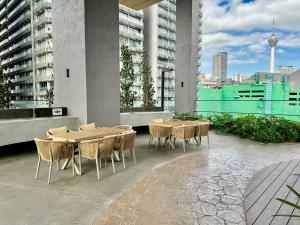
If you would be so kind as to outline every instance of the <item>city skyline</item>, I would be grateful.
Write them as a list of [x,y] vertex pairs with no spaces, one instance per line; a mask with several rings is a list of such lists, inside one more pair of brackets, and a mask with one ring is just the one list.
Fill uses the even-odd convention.
[[258,71],[269,71],[270,61],[270,48],[268,44],[268,40],[271,36],[273,19],[275,19],[276,25],[276,35],[279,40],[275,54],[275,72],[277,72],[280,65],[293,66],[295,70],[300,69],[300,63],[298,59],[300,55],[300,27],[296,24],[300,17],[297,13],[300,9],[300,1],[295,1],[291,0],[283,1],[274,0],[270,1],[264,0],[239,0],[233,1],[223,0],[203,0],[203,40],[202,73],[211,74],[212,62],[213,55],[219,52],[228,51],[228,76],[230,77],[235,73],[242,73],[249,76]]

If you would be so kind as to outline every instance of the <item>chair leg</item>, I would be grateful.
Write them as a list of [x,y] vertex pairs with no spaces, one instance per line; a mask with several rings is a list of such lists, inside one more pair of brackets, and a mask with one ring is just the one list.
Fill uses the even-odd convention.
[[122,155],[123,168],[125,171],[126,167],[125,164],[124,151],[122,149],[121,153]]
[[135,150],[136,149],[132,148],[132,152],[134,161],[134,164],[136,164],[136,159]]
[[96,157],[96,162],[97,176],[97,177],[98,182],[100,180],[99,167],[98,157]]
[[82,173],[81,160],[81,155],[79,150],[78,158],[79,166],[79,174],[81,177]]
[[185,138],[183,141],[183,148],[185,153],[186,151],[186,147],[184,146],[186,146],[185,142]]
[[74,165],[75,164],[74,161],[74,150],[72,153],[72,176],[74,177],[75,176],[75,172]]
[[105,157],[105,161],[104,165],[106,168],[107,162],[107,157]]
[[48,180],[48,184],[50,184],[51,175],[52,167],[52,163],[54,162],[50,161],[49,168]]
[[37,168],[36,173],[36,177],[34,178],[38,179],[38,177],[40,165],[41,158],[39,154],[38,159]]
[[158,149],[159,141],[159,137],[156,143],[156,152]]
[[57,172],[59,172],[60,168],[60,160],[57,160]]
[[150,148],[150,146],[152,143],[152,138],[151,134],[149,140],[149,144],[148,148]]
[[208,146],[210,146],[209,135],[208,133],[207,136]]
[[113,154],[111,154],[111,159],[113,170],[114,175],[115,173],[115,168],[114,163]]
[[100,155],[100,163],[99,161],[100,165],[100,170],[102,167],[102,159]]

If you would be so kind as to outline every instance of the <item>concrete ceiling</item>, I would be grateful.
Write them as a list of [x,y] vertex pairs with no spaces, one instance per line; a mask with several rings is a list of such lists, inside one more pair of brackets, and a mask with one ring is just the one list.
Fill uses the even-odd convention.
[[119,0],[119,3],[126,6],[131,8],[137,10],[143,9],[157,3],[163,1],[161,0]]

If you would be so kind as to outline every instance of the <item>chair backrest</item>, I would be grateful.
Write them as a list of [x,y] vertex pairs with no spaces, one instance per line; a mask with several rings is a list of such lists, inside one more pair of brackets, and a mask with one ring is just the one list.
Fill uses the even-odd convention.
[[120,126],[115,126],[115,128],[118,128],[126,130],[132,130],[132,126],[130,125],[118,125]]
[[106,155],[110,155],[113,151],[115,143],[116,137],[115,135],[111,135],[113,136],[109,136],[99,139],[99,151],[100,155],[104,156]]
[[149,126],[149,132],[152,137],[158,137],[158,125],[154,123],[150,123],[148,124]]
[[136,133],[135,131],[130,131],[123,133],[121,137],[121,142],[122,150],[124,150],[133,149],[135,141]]
[[202,123],[200,126],[200,136],[208,136],[209,129],[210,125],[209,123]]
[[159,137],[168,137],[170,136],[172,131],[172,127],[170,126],[158,125],[158,133]]
[[155,119],[151,120],[151,123],[163,123],[165,121],[162,119]]
[[95,123],[91,123],[89,124],[85,124],[80,126],[79,129],[80,130],[82,131],[87,130],[92,130],[97,128]]
[[42,159],[47,161],[54,160],[65,159],[69,158],[72,154],[73,149],[72,148],[70,143],[63,141],[54,141],[50,139],[42,139],[36,138],[34,139],[37,147],[38,152]]
[[96,159],[99,155],[99,151],[98,151],[100,139],[93,139],[95,140],[82,141],[80,142],[78,146],[79,146],[80,154],[81,156],[86,157],[92,159]]
[[60,134],[64,134],[69,132],[69,131],[65,125],[64,127],[52,128],[47,131],[47,137],[50,138],[54,135]]
[[194,125],[181,125],[183,126],[174,127],[172,130],[172,135],[177,138],[184,139],[190,139],[194,137],[195,130],[196,126]]

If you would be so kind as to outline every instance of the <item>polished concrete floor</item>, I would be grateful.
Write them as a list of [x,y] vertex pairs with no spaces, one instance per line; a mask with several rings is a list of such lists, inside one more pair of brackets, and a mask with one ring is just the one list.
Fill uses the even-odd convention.
[[150,224],[244,224],[243,201],[243,192],[248,181],[256,171],[274,162],[300,157],[300,144],[294,144],[266,145],[230,136],[219,135],[211,133],[211,145],[208,149],[205,138],[200,148],[193,149],[192,145],[187,152],[183,153],[181,146],[177,146],[175,151],[164,149],[156,152],[154,148],[148,149],[148,135],[138,135],[136,145],[137,164],[134,165],[129,153],[126,158],[127,170],[123,172],[121,163],[117,163],[117,173],[113,175],[110,163],[100,170],[101,180],[96,181],[96,170],[94,161],[83,160],[83,175],[72,177],[71,168],[58,173],[53,169],[51,185],[47,185],[47,163],[41,163],[40,176],[38,180],[34,179],[37,160],[36,152],[30,147],[24,147],[24,153],[21,149],[18,154],[10,154],[0,155],[0,224],[9,225],[33,225],[38,224],[60,225],[77,224],[81,225],[90,224]]

